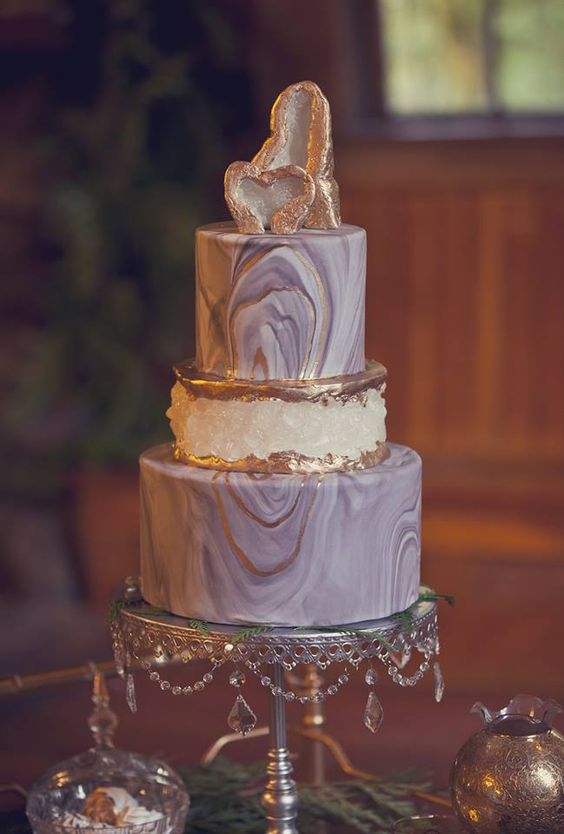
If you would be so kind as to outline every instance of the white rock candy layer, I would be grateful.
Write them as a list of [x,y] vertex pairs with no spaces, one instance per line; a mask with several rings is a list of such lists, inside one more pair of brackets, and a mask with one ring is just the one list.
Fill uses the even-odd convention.
[[385,401],[379,391],[371,390],[367,393],[366,402],[350,401],[343,404],[330,398],[327,404],[304,401],[291,403],[274,399],[249,402],[232,400],[227,401],[190,397],[181,383],[177,382],[171,392],[172,403],[167,413],[178,445],[183,452],[200,457],[215,456],[227,461],[236,461],[252,455],[264,460],[274,453],[291,451],[313,458],[322,458],[329,454],[358,459],[363,452],[375,450],[377,443],[386,441],[385,419],[386,415]]

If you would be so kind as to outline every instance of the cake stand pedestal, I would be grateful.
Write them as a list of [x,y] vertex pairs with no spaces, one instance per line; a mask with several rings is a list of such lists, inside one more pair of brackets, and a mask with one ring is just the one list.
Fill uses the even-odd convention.
[[[297,701],[303,705],[319,703],[338,692],[362,665],[366,666],[365,681],[369,689],[364,722],[374,733],[382,722],[383,711],[375,690],[378,677],[375,664],[383,664],[394,681],[401,686],[414,686],[433,664],[436,700],[441,700],[444,685],[436,657],[439,650],[436,602],[418,602],[402,615],[359,624],[324,628],[275,628],[206,624],[157,611],[139,599],[139,588],[130,583],[115,606],[112,621],[114,652],[118,669],[125,678],[127,700],[132,712],[136,710],[133,672],[140,666],[163,691],[178,697],[197,695],[213,682],[215,672],[225,665],[230,666],[229,683],[238,691],[228,719],[229,726],[242,735],[253,732],[257,719],[241,692],[249,671],[258,677],[262,685],[270,690],[270,745],[267,768],[267,784],[262,798],[268,834],[296,834],[298,795],[287,743],[285,702]],[[336,663],[343,667],[334,683],[311,695],[300,694],[287,687],[286,675],[303,663],[324,671]],[[198,680],[189,684],[169,682],[161,673],[164,667],[185,664],[194,659],[207,659],[211,668]],[[403,671],[412,654],[419,655],[415,670],[409,674]]]

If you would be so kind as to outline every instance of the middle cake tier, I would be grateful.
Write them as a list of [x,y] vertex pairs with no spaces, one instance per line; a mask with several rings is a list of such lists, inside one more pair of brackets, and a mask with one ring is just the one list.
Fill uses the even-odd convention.
[[191,362],[183,362],[175,368],[177,382],[172,390],[172,403],[168,413],[175,439],[176,458],[192,464],[219,469],[273,473],[325,472],[367,468],[379,462],[386,453],[385,403],[383,398],[387,370],[377,362],[369,362],[362,373],[325,379],[256,381],[226,379],[211,375],[202,375]]
[[266,623],[274,625],[334,625],[381,618],[405,609],[417,599],[419,586],[420,538],[421,460],[412,449],[389,443],[389,454],[379,465],[362,470],[324,474],[278,475],[217,471],[187,465],[175,459],[169,444],[150,449],[140,457],[142,594],[149,603],[179,615],[221,623]]

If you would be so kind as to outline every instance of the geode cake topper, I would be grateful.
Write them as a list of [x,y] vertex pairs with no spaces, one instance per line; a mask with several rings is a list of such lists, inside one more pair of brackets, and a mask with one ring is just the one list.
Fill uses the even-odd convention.
[[330,108],[327,100],[317,85],[310,81],[302,81],[287,87],[277,98],[271,112],[271,135],[250,163],[238,161],[231,164],[225,173],[225,200],[240,232],[250,234],[263,233],[267,227],[277,234],[294,233],[302,227],[319,229],[336,228],[340,223],[339,188],[333,176],[333,155]]

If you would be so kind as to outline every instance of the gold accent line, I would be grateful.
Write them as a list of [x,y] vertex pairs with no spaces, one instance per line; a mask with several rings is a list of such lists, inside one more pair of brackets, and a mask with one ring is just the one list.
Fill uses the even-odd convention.
[[313,402],[322,402],[332,398],[344,403],[350,400],[363,399],[369,389],[381,390],[386,380],[387,372],[384,366],[374,361],[368,361],[363,372],[355,374],[321,378],[291,379],[280,379],[259,381],[242,379],[229,379],[199,372],[192,362],[187,360],[174,367],[176,378],[193,398],[202,397],[208,399],[253,401],[257,400],[276,399],[288,402],[308,401]]
[[274,521],[266,521],[251,511],[244,503],[242,499],[237,493],[230,482],[229,477],[229,472],[225,472],[225,483],[226,489],[232,499],[247,516],[265,528],[273,529],[284,523],[294,512],[301,496],[301,492],[305,483],[305,477],[300,485],[300,489],[290,509],[280,517]]
[[344,455],[337,455],[329,453],[322,458],[310,457],[293,451],[277,452],[271,453],[265,460],[252,455],[236,460],[228,460],[215,456],[198,456],[186,451],[177,444],[174,449],[174,455],[177,460],[195,466],[208,469],[215,469],[225,472],[261,473],[274,474],[326,474],[332,472],[360,470],[373,467],[387,458],[389,453],[385,443],[378,441],[374,449],[361,452],[360,456],[354,459]]
[[216,503],[225,535],[230,546],[248,572],[258,577],[267,578],[277,575],[293,564],[299,553],[305,531],[323,478],[322,474],[318,479],[310,502],[299,530],[297,541],[292,553],[275,567],[270,570],[262,570],[256,567],[253,562],[235,540],[229,525],[229,521],[221,497],[217,480],[222,473],[218,471],[212,479],[212,487],[216,499]]
[[306,308],[309,303],[308,317],[310,318],[311,330],[308,347],[305,352],[306,356],[300,371],[300,378],[303,378],[311,352],[315,330],[315,312],[313,303],[309,297],[299,287],[286,286],[270,289],[257,298],[239,305],[229,318],[229,335],[233,359],[233,370],[235,377],[237,374],[239,359],[234,332],[234,326],[236,317],[243,311],[260,303],[273,293],[286,292],[292,292],[297,294],[303,298],[306,303]]
[[278,246],[274,246],[268,249],[262,250],[249,257],[240,268],[238,265],[232,285],[232,290],[236,287],[245,274],[252,268],[268,253],[269,253]]
[[328,329],[328,309],[325,286],[314,263],[300,252],[296,250],[292,250],[305,267],[313,274],[314,279],[317,284],[320,297],[322,316],[322,323],[318,341],[318,348],[316,358],[312,368],[312,375],[315,376],[321,363],[322,355],[326,347],[326,341]]

